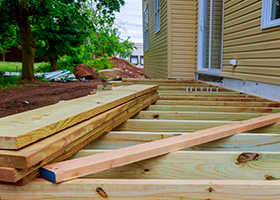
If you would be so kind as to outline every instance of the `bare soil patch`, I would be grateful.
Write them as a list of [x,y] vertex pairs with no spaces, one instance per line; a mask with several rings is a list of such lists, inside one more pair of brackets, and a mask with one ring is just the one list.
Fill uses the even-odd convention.
[[38,82],[34,83],[33,86],[25,86],[21,89],[12,89],[0,90],[0,117],[3,117],[14,114],[30,110],[57,103],[62,100],[68,100],[84,96],[89,95],[92,90],[97,88],[97,85],[103,84],[97,80],[93,80],[89,82],[75,82],[59,83],[61,82],[56,83]]

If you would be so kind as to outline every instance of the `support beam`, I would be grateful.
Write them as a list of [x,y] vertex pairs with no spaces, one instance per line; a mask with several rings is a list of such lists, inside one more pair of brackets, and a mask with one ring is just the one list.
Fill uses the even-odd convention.
[[48,165],[41,168],[40,172],[45,178],[55,183],[57,183],[98,172],[117,167],[143,160],[165,154],[174,151],[201,144],[219,139],[250,130],[255,129],[276,123],[280,120],[280,113],[265,116],[225,125],[213,128],[207,129],[184,135],[169,138],[147,143],[124,148],[95,155]]
[[[201,120],[148,120],[142,119],[144,120],[134,119],[130,119],[126,121],[126,122],[114,129],[115,131],[119,131],[152,132],[192,132],[206,129],[214,127],[222,126],[228,124],[232,124],[236,122],[234,121],[223,121]],[[257,133],[280,133],[280,122],[268,126],[248,131],[248,132]]]
[[[280,134],[267,134],[241,133],[232,136],[210,142],[199,145],[186,148],[183,150],[194,151],[230,151],[257,152],[261,151],[280,152]],[[116,131],[112,131],[107,134],[95,140],[85,147],[84,149],[100,149],[109,150],[118,149],[130,146],[141,144],[158,140],[171,137],[190,133],[166,132],[148,132]]]
[[226,106],[228,107],[220,106],[213,106],[209,107],[205,106],[198,106],[178,105],[151,105],[145,110],[148,111],[178,111],[197,112],[230,112],[249,113],[276,113],[280,112],[280,108],[268,107],[244,107],[242,103],[241,107],[234,107]]
[[1,199],[18,199],[19,197],[23,200],[52,199],[66,199],[68,198],[84,200],[93,199],[97,199],[110,198],[110,200],[128,199],[126,200],[145,199],[156,200],[185,199],[183,198],[200,200],[211,199],[215,199],[222,200],[226,199],[243,200],[279,200],[280,192],[280,181],[238,180],[166,180],[162,179],[148,180],[142,180],[96,179],[79,179],[55,185],[43,179],[35,179],[28,184],[22,187],[18,187],[6,185],[1,185]]
[[196,106],[221,106],[240,107],[272,107],[279,108],[280,106],[280,102],[244,102],[218,101],[196,101],[178,100],[159,100],[153,105],[186,105],[191,106],[189,105]]
[[239,121],[253,118],[267,115],[268,114],[260,113],[237,113],[217,112],[187,112],[181,111],[177,112],[173,111],[141,111],[140,113],[133,117],[133,119],[148,119],[169,120],[178,120],[176,119],[185,120],[213,120],[234,121]]

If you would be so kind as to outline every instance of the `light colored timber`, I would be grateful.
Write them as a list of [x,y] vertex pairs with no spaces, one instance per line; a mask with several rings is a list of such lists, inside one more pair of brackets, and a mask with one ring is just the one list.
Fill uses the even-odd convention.
[[280,106],[280,102],[248,102],[222,101],[197,101],[179,100],[159,100],[153,105],[184,105],[203,106],[228,106],[247,107],[274,107],[279,108]]
[[198,112],[170,111],[141,111],[140,113],[133,117],[133,119],[148,119],[169,120],[178,120],[176,119],[185,120],[215,120],[234,121],[239,121],[266,115],[268,114],[260,113],[241,113],[213,112]]
[[152,86],[138,85],[136,86],[132,86],[117,88],[114,90],[106,92],[96,95],[92,95],[64,102],[34,110],[6,117],[0,119],[0,149],[19,149],[36,141],[51,135],[59,131],[63,130],[80,122],[90,118],[119,105],[144,94],[155,90],[158,86]]
[[157,99],[157,96],[152,96],[147,98],[143,101],[139,101],[139,103],[128,109],[124,111],[100,126],[93,130],[87,134],[74,141],[55,153],[41,161],[40,163],[31,167],[31,168],[20,170],[12,168],[0,168],[0,181],[15,183],[25,184],[27,182],[24,180],[27,176],[36,177],[39,173],[39,168],[46,164],[50,162],[53,163],[62,161],[68,158],[77,152],[92,141],[97,138],[101,135],[107,132],[116,127],[121,123],[125,121],[150,104]]
[[[160,79],[137,79],[133,78],[133,79],[128,78],[124,78],[123,80],[122,78],[122,82],[133,83],[140,83],[138,84],[145,83],[199,83],[195,80],[176,80]],[[199,84],[203,84],[203,82],[202,82]]]
[[168,153],[174,151],[201,144],[219,139],[243,132],[256,129],[258,128],[277,123],[280,119],[280,113],[273,114],[256,118],[212,128],[207,129],[184,135],[164,139],[156,141],[124,148],[99,154],[57,163],[44,166],[40,171],[43,176],[53,182],[57,183],[73,179],[79,177],[98,172],[117,167],[143,160]]
[[[116,131],[127,131],[152,132],[150,131],[159,132],[192,132],[206,129],[223,125],[236,123],[234,122],[236,121],[222,121],[206,120],[152,120],[130,119],[126,121],[126,122],[114,129]],[[269,126],[256,129],[252,130],[253,133],[280,133],[280,122]],[[247,131],[250,132],[252,131]]]
[[0,190],[2,199],[9,200],[20,199],[24,200],[57,199],[77,199],[81,200],[96,199],[105,199],[116,200],[125,199],[132,200],[139,199],[162,200],[173,200],[190,199],[203,200],[208,199],[223,200],[227,199],[242,200],[279,200],[280,192],[280,181],[240,180],[167,180],[163,179],[147,180],[142,180],[96,179],[78,179],[55,185],[43,179],[38,178],[32,181],[27,185],[20,187],[6,185],[2,185]]
[[[203,86],[202,91],[207,92],[207,87],[209,92],[212,87],[212,92],[216,92],[216,88],[220,88],[218,90],[218,92],[227,92],[225,91],[232,92],[231,90],[221,87],[215,86],[209,85],[211,84],[205,85],[197,84],[193,85],[179,86],[169,86],[169,84],[167,85],[159,85],[158,91],[175,91],[173,90],[181,91],[185,91],[187,90],[187,86],[188,88],[189,86],[188,91],[189,92],[195,92],[196,86],[197,88],[197,92],[200,91],[201,91],[201,86],[202,88]],[[239,93],[241,92],[234,91],[235,93]],[[191,91],[191,88],[189,87],[193,87]]]
[[[192,150],[197,151],[238,151],[249,152],[256,151],[254,152],[265,151],[276,152],[280,151],[280,134],[263,134],[245,133],[241,133],[235,135],[217,140],[199,145],[183,149],[190,151]],[[97,150],[100,149],[109,150],[122,148],[130,146],[144,143],[158,140],[189,133],[171,132],[143,132],[121,131],[111,131],[107,134],[103,135],[84,147],[84,149],[93,149]]]
[[[84,178],[111,179],[164,179],[209,180],[265,180],[269,177],[273,177],[276,179],[280,178],[280,173],[279,169],[280,161],[280,152],[256,152],[246,153],[233,151],[235,152],[226,151],[228,152],[200,151],[177,151],[164,155],[123,166],[107,170],[106,171],[88,175]],[[69,159],[74,159],[94,155],[101,153],[108,152],[108,150],[82,150]]]
[[243,97],[215,97],[217,96],[212,97],[208,97],[204,96],[198,97],[181,96],[175,96],[167,95],[169,96],[164,95],[160,95],[160,100],[178,100],[195,101],[227,101],[244,102],[267,102],[267,101],[260,98],[248,97],[249,98]]
[[42,160],[46,158],[67,145],[91,131],[97,128],[104,123],[133,106],[139,103],[147,98],[149,101],[149,97],[156,98],[157,94],[155,93],[151,93],[135,99],[103,113],[92,118],[79,124],[64,130],[58,133],[38,142],[21,149],[17,151],[7,150],[0,150],[0,166],[5,167],[11,167],[23,169],[28,168],[38,163]]
[[219,92],[199,92],[201,91],[195,92],[177,91],[162,91],[158,90],[159,95],[164,96],[179,96],[196,97],[230,97],[246,97],[246,96],[251,98],[252,96],[244,94],[239,93],[235,93]]
[[209,107],[205,106],[197,106],[177,105],[151,105],[145,110],[148,111],[179,111],[198,112],[231,112],[250,113],[275,113],[280,112],[280,108],[268,107],[243,107],[242,104],[241,107],[234,107],[214,106]]

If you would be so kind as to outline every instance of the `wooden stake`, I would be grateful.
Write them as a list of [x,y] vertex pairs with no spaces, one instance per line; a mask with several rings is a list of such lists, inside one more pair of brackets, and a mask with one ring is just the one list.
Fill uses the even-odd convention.
[[250,130],[269,125],[280,121],[280,113],[278,113],[234,123],[195,132],[184,135],[173,137],[152,142],[133,146],[90,156],[44,166],[40,171],[45,178],[55,183],[57,183],[73,179],[94,173],[121,166],[139,161],[161,155],[174,151],[223,138],[239,133]]

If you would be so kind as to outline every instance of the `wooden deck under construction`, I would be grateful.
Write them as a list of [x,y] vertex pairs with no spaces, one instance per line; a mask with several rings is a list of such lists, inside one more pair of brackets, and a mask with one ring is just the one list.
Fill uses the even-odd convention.
[[[0,185],[0,193],[1,199],[47,199],[182,199],[213,199],[217,200],[232,199],[261,199],[265,200],[280,199],[280,121],[274,124],[218,140],[191,147],[153,158],[89,175],[84,177],[58,184],[54,184],[42,178],[36,178],[24,186]],[[95,140],[74,155],[71,159],[92,155],[112,150],[185,134],[197,131],[280,112],[280,103],[275,101],[246,94],[202,82],[192,81],[160,80],[148,80],[126,79],[119,85],[145,84],[158,85],[159,100],[108,133]]]

